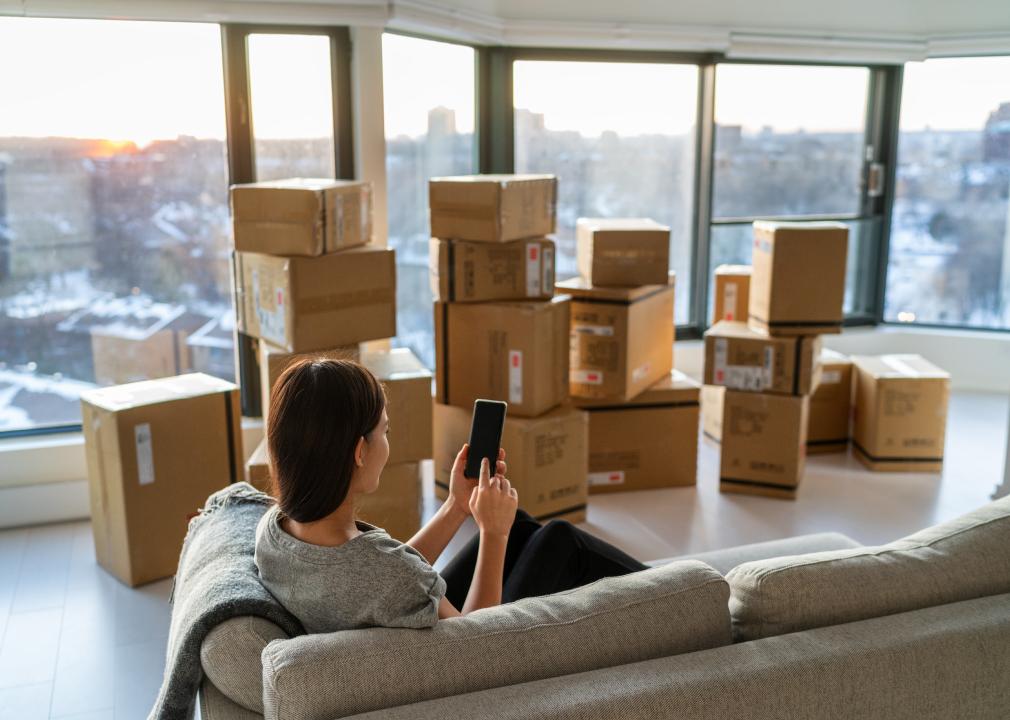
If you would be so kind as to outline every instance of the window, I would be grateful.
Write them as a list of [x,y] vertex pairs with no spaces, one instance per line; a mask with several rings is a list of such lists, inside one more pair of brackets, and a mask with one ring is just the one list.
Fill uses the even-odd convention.
[[903,81],[895,197],[892,214],[884,315],[887,320],[1010,329],[1010,144],[1010,57],[934,59],[906,65]]
[[324,35],[298,34],[250,34],[247,41],[252,125],[255,141],[256,178],[261,181],[295,177],[336,178],[330,38]]
[[430,232],[428,218],[428,179],[435,176],[471,174],[476,171],[474,136],[475,92],[475,51],[470,47],[391,34],[383,34],[383,68],[389,243],[397,252],[398,335],[393,344],[410,348],[428,367],[434,367],[433,313],[428,264]]
[[557,274],[559,280],[577,275],[575,260],[575,225],[578,217],[649,217],[671,227],[671,268],[677,272],[675,314],[678,325],[689,322],[693,236],[698,69],[696,65],[518,60],[513,67],[515,142],[515,171],[521,173],[554,173],[559,177]]
[[0,74],[0,259],[0,432],[80,423],[79,392],[92,386],[200,370],[230,377],[232,364],[228,259],[229,230],[220,28],[212,24],[0,18],[0,67],[19,70]]

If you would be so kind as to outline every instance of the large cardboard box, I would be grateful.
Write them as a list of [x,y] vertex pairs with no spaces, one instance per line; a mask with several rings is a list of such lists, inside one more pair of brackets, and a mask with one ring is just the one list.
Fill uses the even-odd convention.
[[808,395],[817,387],[821,372],[820,364],[821,340],[819,336],[784,337],[767,335],[739,322],[720,321],[704,333],[705,357],[704,384],[724,386],[736,390],[798,395]]
[[429,179],[430,234],[436,238],[491,242],[505,242],[519,239],[540,237],[554,233],[556,223],[557,179],[552,175],[476,175],[472,176],[437,177]]
[[580,275],[587,283],[597,286],[634,286],[666,283],[669,263],[670,228],[650,219],[642,218],[616,219],[578,218],[576,228],[577,250],[577,264]]
[[186,343],[186,333],[170,329],[165,329],[138,337],[91,330],[90,334],[95,382],[100,385],[122,384],[146,379],[172,376],[188,369],[189,355]]
[[[518,494],[520,507],[539,520],[561,518],[580,523],[585,519],[587,492],[588,419],[584,411],[565,405],[537,418],[506,417],[502,440],[508,466],[508,478]],[[469,437],[472,409],[435,403],[435,492],[440,499],[447,497],[451,470],[456,455]]]
[[720,491],[725,492],[760,495],[777,498],[794,499],[804,471],[809,397],[805,396],[793,396],[725,390],[724,397],[720,474]]
[[282,180],[236,185],[231,187],[231,203],[235,249],[239,251],[291,256],[316,256],[368,243],[372,235],[372,195],[370,183],[361,181],[293,178]]
[[856,456],[870,469],[888,471],[937,472],[942,469],[950,378],[949,374],[918,355],[856,356],[852,357],[855,385],[853,443]]
[[820,352],[821,380],[810,399],[807,441],[807,453],[812,454],[846,451],[849,442],[851,418],[852,378],[853,371],[851,360],[845,355],[825,348]]
[[557,283],[558,290],[572,295],[570,357],[570,392],[573,397],[619,400],[629,400],[668,374],[673,367],[674,315],[674,277],[671,272],[668,285],[652,285],[633,288],[601,288],[590,285],[581,277]]
[[563,402],[568,397],[568,364],[570,297],[556,296],[547,302],[504,302],[473,304],[435,303],[436,397],[439,402],[470,409],[476,398],[508,401],[508,415],[519,417],[535,417]]
[[631,400],[617,405],[595,400],[577,400],[575,404],[587,411],[589,422],[589,436],[588,477],[590,494],[695,485],[696,479],[699,415],[699,385],[678,370],[674,371]]
[[447,302],[478,302],[527,299],[536,300],[550,299],[554,294],[555,270],[555,243],[546,237],[500,243],[491,243],[445,240],[434,238],[430,241],[430,275],[433,300]]
[[329,349],[369,340],[396,336],[396,275],[394,250],[372,246],[366,246],[318,257],[283,257],[252,253],[234,253],[234,264],[238,329],[247,334],[267,341],[290,352],[304,352]]
[[432,374],[407,347],[381,351],[370,351],[361,353],[360,362],[377,377],[385,389],[387,402],[386,409],[389,420],[388,438],[390,454],[387,463],[391,465],[418,461],[432,457]]
[[836,222],[785,222],[755,221],[750,292],[748,306],[749,322],[754,326],[775,335],[805,335],[839,333],[842,327],[848,236],[847,226]]
[[270,396],[274,385],[282,373],[294,362],[304,358],[341,359],[358,360],[360,356],[359,348],[357,344],[329,350],[324,350],[307,353],[292,353],[272,345],[264,340],[259,340],[257,354],[260,373],[261,412],[264,422],[268,419],[269,414]]
[[725,264],[717,267],[714,274],[714,296],[712,325],[722,320],[747,322],[748,316],[751,270],[751,266],[745,265],[729,265]]
[[246,463],[245,480],[257,489],[268,494],[273,494],[269,464],[269,456],[266,437],[263,437]]
[[82,426],[85,440],[91,516],[96,558],[103,567],[131,587],[174,575],[190,518],[198,512],[210,494],[242,478],[243,453],[238,388],[229,382],[198,373],[85,391],[81,396]]
[[356,513],[359,519],[386,530],[391,537],[406,543],[421,528],[421,484],[420,465],[415,462],[393,464],[388,462],[381,475],[379,486],[374,493],[357,496]]
[[725,386],[703,385],[701,391],[700,396],[703,436],[716,443],[721,442],[722,432]]

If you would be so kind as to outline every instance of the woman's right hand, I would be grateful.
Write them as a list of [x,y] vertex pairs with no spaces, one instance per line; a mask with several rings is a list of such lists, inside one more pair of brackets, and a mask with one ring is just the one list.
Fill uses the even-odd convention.
[[488,460],[484,458],[481,463],[478,485],[472,491],[469,503],[470,510],[482,534],[492,534],[508,537],[518,506],[518,493],[503,475],[497,474],[490,477]]

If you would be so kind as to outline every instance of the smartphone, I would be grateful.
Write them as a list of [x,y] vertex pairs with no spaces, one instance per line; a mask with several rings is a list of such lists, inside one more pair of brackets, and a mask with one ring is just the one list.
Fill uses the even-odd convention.
[[471,479],[479,478],[481,460],[488,457],[490,474],[494,476],[507,408],[507,402],[478,399],[474,403],[474,407],[469,442],[468,458],[464,470],[464,476]]

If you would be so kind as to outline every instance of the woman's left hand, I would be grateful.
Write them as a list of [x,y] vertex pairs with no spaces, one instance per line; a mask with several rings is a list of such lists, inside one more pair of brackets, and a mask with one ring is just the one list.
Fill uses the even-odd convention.
[[[469,448],[469,444],[465,444],[456,457],[450,476],[450,487],[448,500],[460,511],[467,515],[471,514],[469,503],[473,490],[478,484],[478,478],[469,479],[464,476],[464,472],[467,460]],[[500,448],[495,472],[491,474],[507,476],[507,465],[505,461],[505,450]]]

